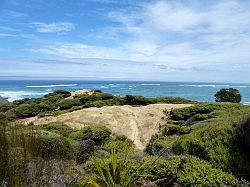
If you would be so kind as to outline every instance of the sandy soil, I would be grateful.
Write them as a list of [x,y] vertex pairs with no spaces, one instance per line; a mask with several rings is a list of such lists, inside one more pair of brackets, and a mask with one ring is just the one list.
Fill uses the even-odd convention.
[[138,149],[143,149],[146,145],[150,139],[153,134],[157,133],[159,129],[159,125],[166,123],[167,117],[165,113],[164,115],[164,110],[170,110],[173,108],[179,108],[191,106],[190,104],[154,104],[145,106],[135,107],[126,105],[124,106],[107,106],[99,108],[88,108],[73,112],[60,115],[56,117],[51,117],[37,118],[37,117],[26,119],[23,122],[27,123],[32,122],[36,125],[49,123],[52,122],[62,122],[71,126],[78,129],[91,124],[95,123],[102,124],[106,126],[111,129],[113,133],[126,135],[129,138],[133,140]]

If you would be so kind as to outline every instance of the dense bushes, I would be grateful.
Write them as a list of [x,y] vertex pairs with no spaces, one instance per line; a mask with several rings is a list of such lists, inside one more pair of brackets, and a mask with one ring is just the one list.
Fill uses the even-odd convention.
[[75,106],[79,106],[81,104],[79,100],[69,99],[64,99],[66,100],[62,100],[57,103],[57,107],[58,106],[60,110],[64,110],[69,109]]
[[37,115],[41,112],[49,111],[55,109],[56,106],[55,106],[51,104],[42,104],[44,103],[38,104],[34,103],[32,104],[26,104],[19,106],[14,109],[15,115],[16,113],[17,118],[20,118],[33,117]]
[[181,135],[189,133],[192,130],[188,127],[187,127],[183,126],[185,127],[178,125],[171,124],[167,124],[163,126],[162,134],[166,136],[173,135]]
[[75,153],[75,158],[77,163],[82,163],[88,160],[91,155],[97,148],[96,144],[93,140],[89,139],[85,140],[83,140],[78,143]]
[[226,173],[219,169],[212,167],[212,165],[207,162],[191,156],[175,156],[168,159],[159,159],[151,166],[152,161],[145,165],[146,169],[149,169],[150,178],[154,181],[158,181],[157,185],[164,187],[165,186],[233,186],[240,182],[232,175],[227,173]]
[[111,134],[111,131],[106,127],[101,125],[95,124],[88,126],[83,128],[78,131],[74,132],[70,135],[70,139],[71,138],[78,141],[91,139],[92,140],[97,144],[99,145],[103,143],[104,141],[108,139]]
[[248,153],[249,155],[249,161],[250,159],[250,117],[246,118],[248,119],[245,119],[237,126],[236,131],[236,137],[237,141],[241,147],[242,149],[243,147],[244,152]]
[[197,105],[189,107],[179,109],[175,109],[171,111],[171,119],[174,120],[187,120],[192,117],[195,116],[198,120],[203,119],[209,118],[208,117],[208,116],[203,114],[208,114],[216,110],[219,110],[221,107],[221,105],[211,104],[200,104],[198,105]]
[[9,104],[3,107],[1,107],[1,111],[11,111],[10,116],[13,118],[22,118],[38,116],[41,117],[55,115],[59,115],[62,113],[58,111],[70,112],[84,108],[95,107],[109,106],[118,105],[145,105],[157,103],[195,103],[192,101],[181,98],[161,97],[163,98],[146,98],[142,96],[136,96],[128,95],[124,97],[116,96],[96,90],[91,94],[82,94],[74,95],[73,99],[70,92],[61,90],[57,90],[44,96],[40,98],[23,99],[14,101],[13,105]]
[[126,95],[124,98],[124,104],[129,105],[145,105],[159,103],[187,103],[195,103],[195,101],[188,100],[183,98],[164,97],[158,98],[146,98],[142,96],[138,96]]
[[94,92],[95,93],[91,95],[85,94],[79,95],[75,95],[74,98],[79,100],[82,104],[84,104],[88,102],[97,101],[112,99],[115,97],[111,94],[104,93]]
[[[207,162],[191,156],[173,156],[168,159],[164,159],[155,157],[144,158],[143,163],[137,161],[132,159],[120,158],[112,153],[110,160],[104,159],[100,161],[96,160],[86,164],[82,167],[87,170],[90,175],[90,182],[86,176],[83,177],[83,181],[87,181],[84,183],[97,184],[104,186],[141,186],[145,185],[145,183],[151,186],[159,186],[163,187],[172,186],[240,186],[241,182],[235,177],[231,174],[222,171],[222,170],[214,168],[212,165]],[[114,185],[111,184],[113,180]]]
[[128,105],[146,105],[154,103],[148,98],[146,98],[142,96],[138,96],[126,95],[124,99],[124,103]]
[[67,125],[63,123],[55,122],[51,122],[53,123],[50,123],[34,127],[32,128],[41,129],[52,132],[62,135],[62,136],[67,137],[73,132],[73,128],[72,128]]
[[48,98],[52,96],[63,96],[61,97],[66,98],[72,95],[71,94],[69,91],[61,90],[57,90],[44,96],[46,98]]
[[183,136],[178,139],[172,147],[172,151],[178,154],[188,154],[196,156],[202,159],[208,160],[213,166],[221,169],[225,171],[229,171],[236,175],[236,176],[247,177],[250,172],[250,162],[248,161],[246,153],[242,152],[239,148],[235,143],[234,131],[234,127],[237,123],[237,121],[233,122],[229,121],[218,121],[211,124],[201,129],[194,131],[189,134]]
[[0,97],[0,106],[4,104],[8,104],[9,103],[7,99],[2,97],[1,95]]

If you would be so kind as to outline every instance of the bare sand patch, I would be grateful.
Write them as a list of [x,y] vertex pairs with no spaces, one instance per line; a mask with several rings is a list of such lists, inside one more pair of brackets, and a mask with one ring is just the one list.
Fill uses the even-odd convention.
[[25,119],[19,122],[31,123],[32,121],[35,125],[46,124],[52,122],[62,122],[74,128],[80,129],[81,128],[95,123],[104,125],[111,129],[112,132],[118,134],[124,134],[129,138],[133,140],[138,149],[143,149],[146,145],[150,139],[152,135],[158,132],[159,126],[165,123],[168,118],[164,112],[164,110],[170,111],[173,108],[180,108],[192,106],[192,104],[151,104],[151,105],[135,107],[130,106],[126,105],[122,106],[106,106],[99,108],[94,107],[63,114],[55,117],[51,117],[37,118],[37,117]]

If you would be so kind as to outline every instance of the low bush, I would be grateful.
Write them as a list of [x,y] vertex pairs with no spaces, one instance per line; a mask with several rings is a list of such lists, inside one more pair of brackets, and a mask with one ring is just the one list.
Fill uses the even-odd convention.
[[116,136],[109,139],[102,145],[102,149],[106,150],[110,150],[115,149],[119,152],[122,152],[123,154],[134,153],[136,149],[134,142],[126,137],[125,135],[116,135]]
[[80,164],[88,160],[89,158],[92,154],[97,148],[96,144],[93,140],[89,139],[85,140],[83,140],[79,142],[76,148],[75,153],[75,158],[77,163]]
[[158,98],[151,98],[152,102],[157,103],[166,103],[181,104],[192,104],[197,102],[195,101],[189,100],[184,98],[176,97],[162,97]]
[[57,90],[52,93],[50,93],[44,96],[46,98],[53,96],[62,96],[64,98],[70,97],[71,95],[72,94],[68,91],[62,90]]
[[[163,187],[166,186],[235,186],[240,183],[234,176],[219,169],[214,168],[209,162],[201,160],[197,158],[190,156],[175,156],[168,159],[158,159],[152,167],[151,164],[152,162],[146,161],[150,164],[143,166],[149,171],[151,180],[156,182],[156,184]],[[151,160],[155,160],[154,156]]]
[[209,116],[208,114],[203,114],[197,113],[199,114],[195,114],[194,117],[195,121],[201,121],[206,120],[210,117]]
[[58,106],[60,110],[64,110],[72,108],[72,107],[81,105],[82,104],[78,101],[80,100],[72,99],[66,99],[59,101],[56,105]]
[[43,112],[53,110],[55,109],[55,106],[51,104],[46,104],[40,103],[42,104],[37,104],[33,103],[35,104],[27,104],[21,105],[15,108],[14,111],[17,117],[20,118],[33,117],[37,115],[41,112]]
[[102,143],[110,137],[111,133],[111,131],[106,127],[102,125],[94,124],[93,124],[79,130],[75,132],[71,133],[70,138],[76,140],[80,141],[83,140],[91,139],[92,140],[98,145],[102,144]]
[[152,102],[151,99],[143,97],[144,96],[138,96],[126,95],[124,98],[124,104],[129,105],[144,105],[153,104],[153,100]]
[[173,109],[170,114],[172,120],[185,120],[185,121],[194,116],[197,115],[196,117],[199,119],[206,117],[204,116],[206,115],[200,116],[203,114],[208,114],[216,110],[219,110],[221,107],[221,105],[211,104],[199,104],[194,106],[178,109]]
[[222,121],[218,120],[211,123],[200,129],[193,131],[189,134],[181,136],[174,144],[171,149],[177,154],[188,154],[196,156],[202,159],[208,160],[213,166],[221,169],[225,171],[231,171],[235,176],[241,177],[248,178],[250,171],[250,163],[247,157],[246,153],[242,152],[239,147],[235,143],[235,139],[234,135],[235,127],[238,123],[238,121],[236,118],[235,121],[227,120]]
[[191,128],[189,127],[185,127],[184,125],[184,127],[177,125],[169,124],[167,124],[163,126],[163,130],[162,131],[163,135],[167,136],[174,135],[181,135],[186,134],[190,132],[191,132]]
[[[245,119],[236,127],[236,140],[245,153],[246,153],[250,156],[250,117],[249,117]],[[250,161],[250,157],[249,158]]]
[[60,135],[53,132],[43,131],[35,131],[34,136],[32,139],[33,143],[33,152],[31,153],[35,154],[35,156],[44,158],[45,159],[60,159],[71,158],[72,156],[73,149],[72,145],[68,139]]
[[65,137],[67,137],[73,132],[73,128],[72,128],[67,125],[63,123],[57,122],[53,122],[48,124],[38,126],[34,128],[36,128],[43,129],[47,131],[56,133],[61,135]]

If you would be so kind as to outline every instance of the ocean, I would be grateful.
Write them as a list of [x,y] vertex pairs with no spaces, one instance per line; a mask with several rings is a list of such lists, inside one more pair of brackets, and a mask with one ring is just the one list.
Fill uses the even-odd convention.
[[0,80],[0,95],[7,98],[10,101],[26,98],[33,98],[40,97],[51,92],[55,90],[66,90],[71,91],[83,89],[98,89],[104,92],[122,96],[130,94],[131,95],[141,95],[147,97],[162,97],[166,96],[177,97],[181,97],[193,100],[200,101],[214,101],[214,95],[219,89],[224,88],[235,88],[239,90],[242,95],[242,104],[250,104],[250,84],[222,83],[209,83],[187,82],[154,82],[132,81],[90,81],[56,80]]

